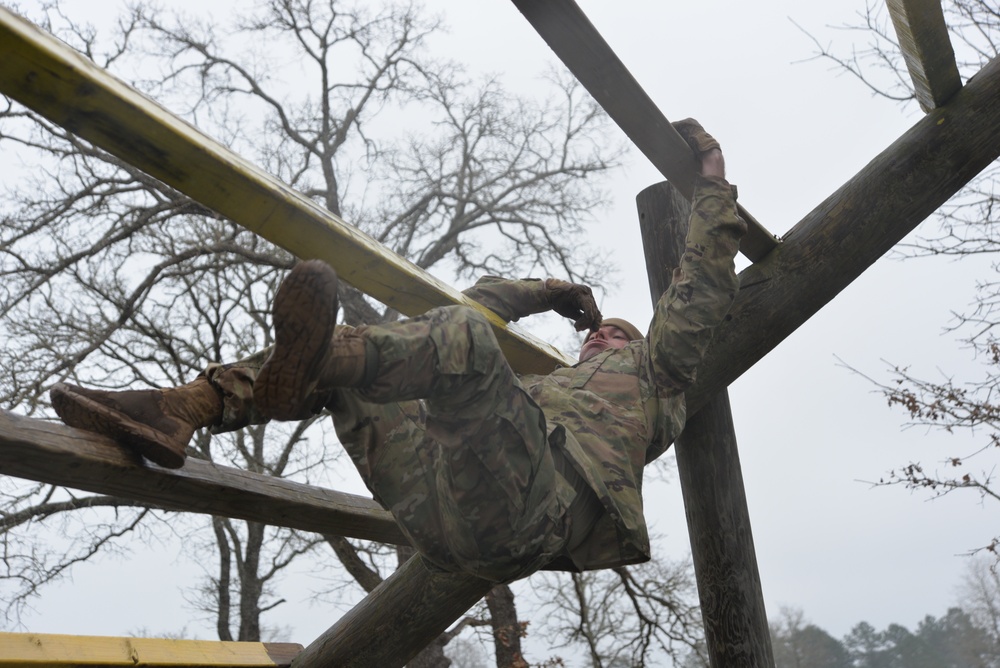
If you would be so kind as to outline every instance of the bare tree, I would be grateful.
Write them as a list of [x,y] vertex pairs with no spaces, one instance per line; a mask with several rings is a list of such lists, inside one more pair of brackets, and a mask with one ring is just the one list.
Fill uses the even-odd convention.
[[540,577],[539,594],[545,603],[545,630],[557,648],[565,647],[583,650],[594,668],[659,666],[668,658],[676,664],[686,657],[689,665],[697,665],[693,657],[701,657],[707,666],[703,645],[704,635],[699,608],[695,603],[696,589],[691,563],[657,560],[638,565],[607,570],[565,574],[546,574]]
[[[39,9],[39,22],[104,67],[140,88],[300,191],[421,266],[466,279],[478,273],[556,275],[600,286],[609,271],[598,254],[581,243],[583,226],[606,199],[594,182],[615,167],[622,148],[607,143],[607,120],[571,78],[553,75],[554,100],[534,101],[514,98],[495,80],[473,81],[454,63],[435,61],[426,46],[441,25],[410,4],[373,9],[337,1],[271,0],[226,28],[136,5],[121,17],[111,39],[52,4]],[[9,343],[0,352],[0,406],[47,417],[46,389],[66,378],[98,387],[171,386],[192,378],[209,362],[236,360],[268,344],[267,311],[277,283],[295,258],[163,184],[5,98],[0,113],[0,151],[21,161],[20,178],[6,181],[0,244],[0,329]],[[175,535],[200,550],[199,562],[214,564],[191,594],[195,607],[212,618],[220,639],[248,640],[273,637],[261,619],[282,603],[275,586],[293,562],[330,547],[365,590],[396,560],[375,546],[359,552],[357,543],[223,518],[183,517],[141,507],[130,501],[2,479],[0,522],[4,560],[0,573],[8,620],[16,623],[29,600],[79,562],[127,546],[129,540],[166,540]],[[329,485],[331,467],[346,465],[324,419],[294,424],[251,427],[228,435],[197,434],[188,454],[266,474]],[[347,287],[341,297],[348,323],[393,319],[397,314]],[[43,527],[68,538],[49,549]]]
[[[934,464],[913,461],[890,472],[876,484],[901,486],[928,491],[934,497],[960,490],[973,491],[984,501],[1000,500],[995,474],[1000,433],[997,429],[1000,410],[996,400],[1000,341],[993,332],[1000,314],[1000,283],[995,276],[985,276],[978,282],[976,303],[970,312],[956,314],[950,330],[963,333],[964,341],[984,363],[984,374],[979,380],[957,379],[945,372],[936,381],[914,375],[906,365],[893,365],[889,381],[870,380],[882,391],[890,406],[902,408],[908,415],[907,425],[976,433],[979,442],[967,452],[952,452]],[[908,258],[933,255],[968,256],[996,253],[1000,248],[1000,227],[997,218],[1000,176],[1000,163],[991,165],[938,212],[939,233],[916,238],[897,247],[897,257]],[[868,3],[857,24],[840,27],[865,43],[846,55],[816,40],[817,57],[832,61],[838,69],[851,73],[875,94],[909,107],[916,102],[913,87],[883,3]],[[944,12],[960,73],[966,79],[1000,54],[1000,14],[995,3],[984,0],[950,0],[944,3]],[[983,546],[1000,556],[1000,531],[994,530],[994,537]]]

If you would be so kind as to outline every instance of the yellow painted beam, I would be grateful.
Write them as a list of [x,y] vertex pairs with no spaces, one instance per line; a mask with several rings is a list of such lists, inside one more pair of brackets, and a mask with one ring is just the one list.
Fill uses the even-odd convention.
[[916,98],[925,113],[946,104],[962,86],[961,80],[943,14],[941,0],[887,0],[887,4],[902,52],[913,83]]
[[571,364],[575,361],[553,347],[512,326],[410,262],[385,249],[378,242],[284,184],[99,67],[51,35],[0,6],[0,91],[63,127],[137,167],[215,211],[302,258],[320,258],[333,265],[344,280],[406,315],[417,315],[439,305],[468,304],[487,314],[511,365],[520,372],[545,373],[558,364]]
[[289,666],[293,658],[301,652],[302,645],[287,643],[233,642],[159,639],[20,633],[0,633],[0,668],[79,666],[175,666],[188,668],[216,666],[234,667]]

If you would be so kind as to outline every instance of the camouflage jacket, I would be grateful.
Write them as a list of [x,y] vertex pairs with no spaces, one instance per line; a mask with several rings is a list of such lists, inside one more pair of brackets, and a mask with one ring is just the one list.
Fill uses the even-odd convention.
[[[693,383],[697,368],[712,337],[713,330],[725,317],[739,288],[733,261],[746,225],[736,214],[734,189],[722,179],[699,177],[682,264],[674,272],[671,286],[657,302],[646,339],[634,341],[622,349],[609,349],[571,367],[559,368],[547,375],[522,375],[520,381],[546,414],[550,445],[563,451],[600,499],[606,512],[585,542],[569,556],[579,569],[604,568],[649,560],[650,546],[642,505],[641,489],[644,466],[661,455],[681,432],[686,418],[684,391]],[[542,298],[542,281],[535,279],[507,280],[487,276],[465,293],[509,321],[548,309]]]

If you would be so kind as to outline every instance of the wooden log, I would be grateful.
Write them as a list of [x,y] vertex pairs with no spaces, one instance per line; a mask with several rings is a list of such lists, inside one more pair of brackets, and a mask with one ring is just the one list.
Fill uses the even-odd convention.
[[[670,180],[686,197],[690,198],[699,166],[691,150],[582,11],[574,0],[512,0],[515,5],[555,53],[608,114],[664,177]],[[748,222],[749,230],[739,249],[752,261],[759,261],[780,242],[740,205],[740,215]]]
[[[723,389],[689,420],[675,447],[679,474],[710,662],[715,668],[773,668],[774,662],[764,601],[755,552],[733,421],[727,391]],[[680,264],[691,206],[676,189],[665,182],[646,188],[636,197],[651,294],[654,304],[670,285],[672,268]]]
[[675,447],[703,618],[710,664],[714,668],[774,668],[775,662],[755,550],[728,392],[722,390],[689,420]]
[[371,499],[324,489],[189,458],[182,469],[170,470],[146,462],[126,448],[105,437],[88,432],[0,411],[0,474],[8,475],[105,494],[123,496],[160,508],[225,516],[327,534],[333,534],[403,545],[408,544],[391,515]]
[[488,318],[512,367],[523,373],[544,373],[575,361],[551,345],[526,333],[405,259],[385,249],[378,242],[204,134],[29,22],[0,6],[0,91],[58,124],[299,257],[323,259],[337,269],[342,279],[404,314],[414,316],[440,305],[463,304],[477,309]]
[[[959,91],[948,105],[931,111],[817,207],[783,237],[783,243],[762,260],[740,272],[741,288],[728,322],[719,328],[694,386],[686,393],[691,414],[722,388],[731,383],[787,337],[939,207],[1000,156],[1000,56],[989,63]],[[810,156],[789,156],[789,169],[808,169]]]
[[419,557],[412,557],[331,628],[303,650],[292,663],[293,668],[311,668],[315,666],[336,666],[340,668],[401,668],[425,646],[492,589],[493,583],[467,575],[431,573]]
[[962,84],[944,17],[941,0],[887,0],[887,4],[903,55],[914,86],[915,96],[922,109],[926,112],[944,105],[960,89]]
[[46,666],[51,668],[85,666],[180,666],[206,668],[211,667],[242,668],[290,666],[293,658],[301,652],[302,645],[290,643],[274,643],[186,640],[20,633],[0,633],[0,667],[21,668],[28,666]]

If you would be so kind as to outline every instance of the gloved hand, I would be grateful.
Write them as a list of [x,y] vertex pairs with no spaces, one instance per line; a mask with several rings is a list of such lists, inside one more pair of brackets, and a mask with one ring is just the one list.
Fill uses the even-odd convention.
[[705,131],[703,127],[695,119],[689,118],[671,124],[674,128],[693,150],[696,156],[700,157],[702,154],[714,149],[721,149],[719,142],[713,137]]
[[572,319],[576,330],[581,331],[588,329],[594,332],[600,325],[602,318],[590,287],[553,278],[547,278],[544,283],[544,293],[547,301],[553,311],[565,317]]

